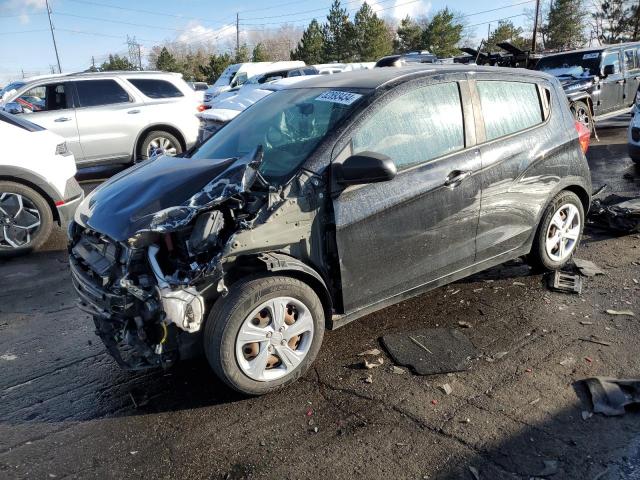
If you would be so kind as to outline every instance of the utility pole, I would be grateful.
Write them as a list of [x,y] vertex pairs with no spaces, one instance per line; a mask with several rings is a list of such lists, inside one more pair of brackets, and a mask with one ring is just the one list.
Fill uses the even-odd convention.
[[532,53],[536,53],[537,40],[538,24],[540,12],[540,0],[536,0],[535,17],[534,22],[531,51]]
[[58,51],[54,33],[54,30],[51,18],[51,9],[50,9],[48,0],[45,0],[50,28],[56,57],[58,68],[58,72],[61,73],[61,66]]
[[141,45],[139,44],[137,44],[138,49],[138,53],[139,69],[141,71],[143,70],[142,66],[141,49]]
[[239,20],[239,13],[237,13],[236,16],[236,58],[237,58],[239,54],[240,43],[240,39]]
[[92,67],[92,71],[95,71],[96,70],[95,63],[95,59],[93,55],[91,58]]

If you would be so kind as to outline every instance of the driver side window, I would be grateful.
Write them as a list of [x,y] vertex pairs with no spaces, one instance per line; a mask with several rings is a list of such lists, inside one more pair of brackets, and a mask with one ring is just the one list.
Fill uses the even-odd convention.
[[57,83],[53,84],[40,85],[32,88],[20,95],[15,101],[22,105],[25,113],[31,113],[43,111],[47,111],[60,110],[69,108],[69,99],[67,95],[67,89],[65,83]]

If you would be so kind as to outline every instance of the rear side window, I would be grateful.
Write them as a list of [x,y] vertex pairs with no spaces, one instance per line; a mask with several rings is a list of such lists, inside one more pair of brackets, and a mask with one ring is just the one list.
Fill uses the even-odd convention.
[[484,118],[486,137],[488,141],[517,132],[534,126],[543,122],[543,114],[537,87],[534,83],[499,81],[477,81],[477,88],[480,98]]
[[183,97],[183,93],[174,85],[168,81],[156,79],[126,79],[146,96],[153,99]]
[[637,55],[637,51],[632,49],[624,50],[624,57],[625,65],[627,70],[633,70],[640,67],[638,63]]
[[91,107],[130,102],[130,98],[126,91],[114,80],[105,79],[103,80],[93,80],[79,81],[75,83],[81,107]]
[[394,161],[399,170],[404,169],[464,148],[464,133],[462,109],[458,83],[452,82],[419,87],[392,100],[376,112],[358,129],[353,138],[353,153],[368,151],[385,154]]

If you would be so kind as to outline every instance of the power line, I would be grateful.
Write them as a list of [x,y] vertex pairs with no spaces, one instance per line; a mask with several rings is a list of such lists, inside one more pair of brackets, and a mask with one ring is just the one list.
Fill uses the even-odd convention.
[[26,30],[18,31],[0,32],[0,35],[10,35],[19,34],[30,33],[43,32],[47,32],[50,30],[48,29],[37,29],[33,30]]
[[[283,14],[271,16],[261,17],[253,17],[245,18],[248,20],[257,20],[268,19],[289,17],[295,15],[299,15],[304,14],[321,11],[330,11],[331,5],[328,6],[309,10],[295,12],[291,12],[287,14]],[[364,0],[351,0],[346,2],[341,2],[341,6],[348,5],[354,3],[362,3]],[[375,3],[378,5],[383,3],[387,3],[395,0],[384,0]]]

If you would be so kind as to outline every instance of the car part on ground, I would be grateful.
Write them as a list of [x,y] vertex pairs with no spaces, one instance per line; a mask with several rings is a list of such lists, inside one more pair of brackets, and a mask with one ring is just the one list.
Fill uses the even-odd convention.
[[622,233],[640,233],[640,197],[627,196],[612,194],[603,199],[596,199],[592,202],[589,214],[589,222],[594,225]]
[[568,293],[581,294],[583,282],[581,277],[579,275],[561,271],[553,271],[547,278],[549,289],[563,293]]
[[617,416],[626,414],[625,407],[628,405],[640,403],[640,380],[634,379],[619,379],[603,377],[594,377],[580,381],[587,387],[592,399],[594,413],[601,413],[607,416]]
[[396,364],[410,367],[417,375],[429,375],[465,371],[470,368],[471,360],[477,357],[477,351],[473,344],[463,333],[456,329],[438,328],[434,328],[408,332],[404,332],[385,335],[381,339],[383,345]]
[[[529,70],[514,78],[513,70],[474,69],[474,83],[462,69],[409,67],[308,78],[304,83],[266,96],[184,157],[161,156],[128,169],[94,190],[81,205],[69,230],[71,274],[82,308],[93,316],[97,332],[118,363],[131,370],[170,365],[204,350],[212,367],[228,385],[244,393],[258,394],[277,389],[303,374],[320,346],[324,326],[335,328],[383,307],[536,250],[547,256],[547,267],[556,269],[568,262],[578,242],[592,187],[582,144],[556,81]],[[499,109],[505,97],[520,108]],[[470,107],[474,95],[481,98],[476,115]],[[440,132],[423,137],[415,132]],[[475,122],[484,122],[486,129],[476,128]],[[385,265],[385,275],[379,275],[379,265]]]

